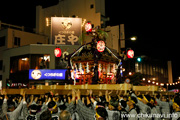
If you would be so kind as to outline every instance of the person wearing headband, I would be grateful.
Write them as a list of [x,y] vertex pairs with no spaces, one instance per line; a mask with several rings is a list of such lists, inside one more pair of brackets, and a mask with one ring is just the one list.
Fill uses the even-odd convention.
[[128,113],[125,108],[127,107],[127,103],[128,102],[124,101],[124,99],[120,99],[119,102],[118,110],[120,114],[120,119],[123,120],[127,120],[128,118],[127,116],[123,116],[125,115],[129,114]]
[[103,107],[105,106],[99,106],[97,105],[95,109],[96,111],[96,112],[95,116],[96,120],[106,120],[108,116],[108,114],[105,108]]
[[[136,104],[140,109],[140,114],[146,114],[150,115],[151,113],[151,108],[146,104],[149,103],[150,99],[149,100],[150,96],[148,95],[142,95],[138,100],[138,98],[135,94],[134,92],[129,92],[131,93],[131,97],[135,97],[137,99],[137,103]],[[142,120],[148,120],[148,118],[146,117],[142,117],[138,119]]]
[[[156,102],[154,97],[151,97],[150,102],[148,103],[151,108],[151,114],[154,115],[158,115],[159,114],[160,115],[161,114],[159,106],[157,106],[157,102]],[[152,116],[152,119],[155,120],[160,120],[160,117],[154,116]]]
[[174,113],[172,113],[176,115],[177,116],[173,116],[172,119],[173,120],[179,120],[180,118],[180,100],[179,96],[176,96],[174,99],[173,103],[173,107]]
[[169,101],[167,101],[167,96],[165,96],[159,95],[162,97],[158,98],[159,97],[155,96],[157,103],[160,107],[161,109],[161,113],[165,115],[166,119],[167,118],[171,117],[169,116],[170,112],[170,108]]
[[118,96],[116,94],[112,95],[109,95],[113,92],[112,91],[108,93],[108,91],[106,91],[105,94],[106,102],[110,103],[109,104],[107,109],[108,115],[108,120],[117,120],[115,119],[119,120],[120,116],[120,113],[118,109],[119,103]]
[[128,112],[129,117],[128,115],[128,120],[138,120],[137,116],[138,112],[136,109],[137,105],[136,107],[137,101],[137,99],[135,97],[131,96],[129,96],[127,103],[127,104],[129,107],[129,112],[128,110],[129,114]]
[[52,119],[59,119],[60,111],[60,110],[57,106],[56,102],[54,101],[50,101],[48,104],[48,109],[51,113],[52,115]]

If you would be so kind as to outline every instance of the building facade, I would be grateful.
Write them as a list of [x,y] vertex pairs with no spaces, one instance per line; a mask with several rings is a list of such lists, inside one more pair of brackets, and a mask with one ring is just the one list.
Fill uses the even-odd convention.
[[[2,27],[0,31],[0,81],[4,81],[9,78],[3,74],[8,70],[5,65],[6,62],[10,60],[8,59],[4,59],[4,57],[3,55],[5,50],[16,48],[27,45],[32,44],[47,44],[48,42],[48,41],[47,37],[40,35],[27,32],[20,30],[4,27]],[[7,56],[7,54],[4,55]],[[19,52],[21,52],[20,50]]]
[[156,59],[153,59],[147,56],[140,56],[132,59],[128,59],[124,62],[125,70],[125,76],[127,76],[132,75],[136,73],[140,73],[142,76],[142,80],[141,78],[142,84],[147,85],[157,85],[170,83],[168,78],[169,70],[167,65],[167,61],[160,60]]

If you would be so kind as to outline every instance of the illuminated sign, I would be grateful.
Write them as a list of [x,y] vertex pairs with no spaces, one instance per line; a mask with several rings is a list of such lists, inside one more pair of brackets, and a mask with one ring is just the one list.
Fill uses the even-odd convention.
[[79,42],[78,42],[80,35],[81,37],[82,32],[81,23],[82,25],[82,20],[81,18],[77,18],[61,17],[51,17],[51,40],[52,44],[67,45],[79,45]]
[[60,48],[56,48],[54,51],[55,56],[57,57],[61,57],[61,49]]
[[27,87],[27,84],[21,83],[13,83],[12,82],[11,87],[15,87],[19,86],[23,87]]
[[97,49],[99,52],[103,52],[105,49],[105,42],[103,41],[98,41],[97,45]]
[[127,58],[133,58],[134,56],[134,51],[132,50],[128,50],[127,53]]
[[53,79],[57,80],[61,80],[65,79],[65,75],[66,69],[54,69],[56,70],[48,69],[30,69],[29,72],[29,79],[34,80],[49,80]]

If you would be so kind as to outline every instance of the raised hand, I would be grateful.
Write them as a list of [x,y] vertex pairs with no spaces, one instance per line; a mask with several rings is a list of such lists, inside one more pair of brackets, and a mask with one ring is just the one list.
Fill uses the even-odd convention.
[[81,99],[81,93],[79,89],[76,91],[77,100]]
[[72,96],[72,101],[75,102],[76,93],[74,89],[72,89],[72,94],[71,92]]

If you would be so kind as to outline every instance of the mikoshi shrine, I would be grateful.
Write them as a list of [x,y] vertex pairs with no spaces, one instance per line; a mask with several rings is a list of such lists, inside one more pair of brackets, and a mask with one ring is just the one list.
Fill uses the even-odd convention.
[[78,50],[74,52],[70,58],[71,72],[71,78],[76,82],[76,86],[78,84],[90,84],[94,83],[94,84],[98,83],[107,84],[116,84],[116,76],[118,75],[117,70],[121,62],[121,59],[118,58],[116,52],[114,52],[106,46],[104,41],[98,41],[96,46],[98,47],[96,48],[93,47],[93,42],[87,43],[89,44],[82,45]]
[[83,43],[83,45],[78,48],[75,52],[74,52],[65,57],[68,62],[68,68],[66,78],[67,82],[69,80],[73,81],[74,86],[75,85],[88,84],[100,84],[98,83],[107,84],[115,84],[118,79],[121,78],[120,69],[121,60],[116,50],[112,50],[106,46],[105,41],[106,41],[107,33],[97,28],[98,29],[91,30],[87,30],[91,32],[85,33],[87,34],[92,37],[92,38],[91,42],[87,43]]

